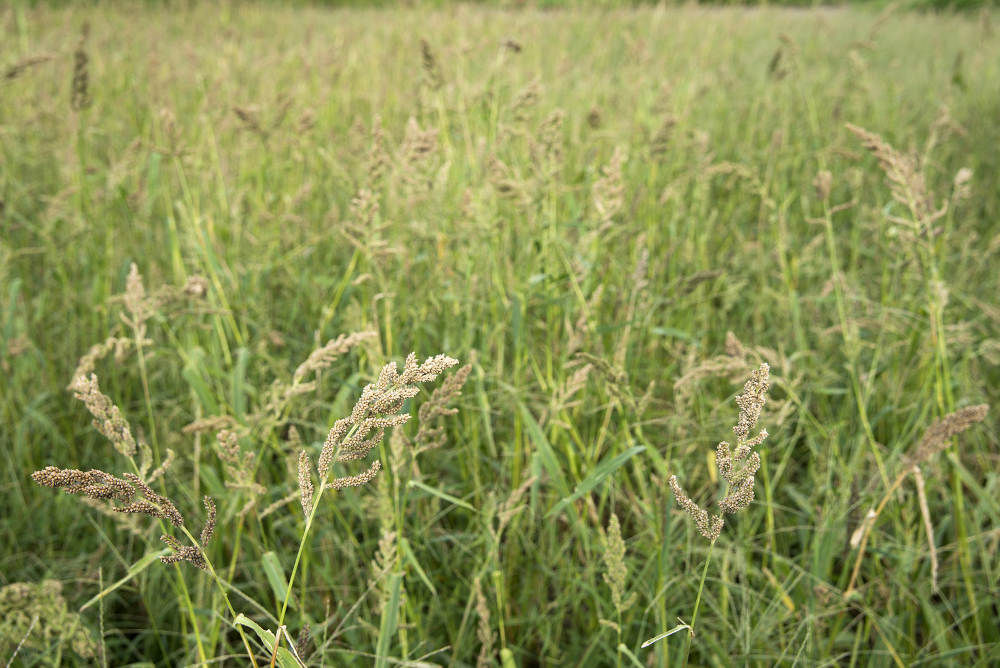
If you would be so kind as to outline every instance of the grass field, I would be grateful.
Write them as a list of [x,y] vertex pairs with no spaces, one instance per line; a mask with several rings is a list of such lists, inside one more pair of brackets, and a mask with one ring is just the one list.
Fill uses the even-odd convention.
[[[996,665],[1000,660],[1000,482],[996,415],[1000,391],[1000,16],[863,11],[695,8],[507,12],[493,9],[295,11],[208,4],[195,8],[0,9],[0,462],[0,661],[21,665],[250,665],[269,665],[312,665]],[[462,365],[442,374],[401,407],[415,416],[363,461],[334,463],[336,477],[384,468],[369,484],[335,491],[314,470],[328,432],[389,363],[413,351],[422,359],[443,353],[471,366],[461,395],[442,401]],[[715,445],[733,437],[739,389],[764,361],[771,367],[754,501],[708,542],[679,506],[667,482],[672,474],[703,508],[723,496]],[[159,520],[36,486],[30,474],[48,466],[143,475],[200,532],[210,494],[219,512],[214,539],[181,553],[211,569],[155,561],[172,553],[159,534],[187,541],[154,500]],[[82,356],[106,340],[88,364],[140,443],[134,454],[93,387],[68,391]],[[935,419],[982,403],[993,411],[957,437],[959,416],[924,438]],[[372,333],[331,347],[296,372],[311,352],[340,334]],[[104,415],[115,445],[93,428],[88,408]]]

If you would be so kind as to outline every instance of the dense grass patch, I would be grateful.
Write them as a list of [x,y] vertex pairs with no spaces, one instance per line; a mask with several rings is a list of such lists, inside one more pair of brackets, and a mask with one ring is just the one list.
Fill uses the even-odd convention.
[[[381,444],[377,483],[323,495],[284,618],[292,638],[309,625],[312,664],[369,665],[375,656],[435,664],[648,665],[701,664],[994,662],[1000,660],[997,555],[1000,513],[996,418],[1000,384],[1000,314],[996,266],[1000,258],[1000,47],[991,13],[958,17],[863,11],[695,8],[513,12],[461,6],[435,12],[198,6],[170,12],[137,5],[129,9],[0,9],[0,366],[5,376],[0,402],[0,584],[39,583],[38,622],[2,609],[0,656],[31,664],[81,660],[88,649],[112,666],[139,661],[178,666],[230,655],[233,665],[249,661],[213,578],[195,567],[154,563],[164,528],[144,516],[107,516],[31,483],[30,474],[49,465],[123,473],[131,470],[68,390],[81,355],[110,336],[132,341],[94,364],[102,388],[161,462],[170,448],[177,458],[156,484],[199,531],[205,515],[201,495],[216,497],[219,523],[207,550],[236,610],[274,632],[306,519],[297,501],[263,512],[296,492],[299,447],[315,461],[328,431],[388,362],[445,353],[473,366],[453,415],[443,416],[445,445],[414,456],[399,439]],[[762,361],[772,374],[755,503],[728,519],[699,588],[709,546],[676,504],[666,480],[676,473],[693,499],[708,506],[725,492],[715,477],[715,445],[732,436],[739,387]],[[920,465],[933,532],[929,535],[909,477],[889,495],[860,557],[850,538],[913,461],[907,459],[935,418],[986,402],[991,416]],[[274,399],[312,350],[345,332],[375,332],[316,376],[315,391]],[[254,459],[251,487],[233,489],[234,472],[217,455],[215,431],[184,428],[215,415]],[[140,337],[124,292],[134,262],[152,310]],[[677,633],[644,649],[641,642],[690,619],[700,591],[696,636]],[[618,551],[621,536],[627,575],[611,587],[602,578]],[[416,415],[434,385],[404,406]],[[421,419],[400,430],[415,439]],[[934,589],[930,544],[939,564]]]

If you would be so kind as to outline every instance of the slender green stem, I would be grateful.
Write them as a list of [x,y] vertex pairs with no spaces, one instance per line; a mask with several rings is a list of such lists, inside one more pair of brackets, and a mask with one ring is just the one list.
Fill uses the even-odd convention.
[[686,667],[688,662],[691,644],[691,639],[695,633],[697,617],[700,606],[708,569],[714,548],[715,541],[712,541],[704,564],[701,576],[695,604],[692,614],[689,633],[688,632],[685,648],[683,661],[682,665]]
[[[203,663],[207,663],[208,659],[204,647],[192,601],[186,583],[180,570],[179,565],[175,564],[175,573],[187,612],[191,620],[192,626],[194,632],[199,659]],[[134,473],[139,476],[140,470],[133,456],[129,454],[128,458]],[[158,519],[161,529],[165,531],[165,525],[163,519]]]
[[278,626],[283,624],[295,578],[297,574],[302,555],[304,551],[319,504],[326,487],[326,481],[323,480],[313,500],[312,508],[306,522],[302,537],[300,541],[289,579],[281,609],[278,618]]
[[[188,530],[185,526],[181,525],[180,528],[183,533],[189,540],[200,552],[214,581],[223,597],[226,606],[235,622],[238,615],[232,605],[225,587],[214,568],[203,547]],[[241,626],[234,624],[243,642],[253,666],[257,668],[257,663],[251,647],[245,634]]]
[[[282,605],[278,618],[278,627],[283,624],[294,582],[303,553],[308,540],[315,516],[320,505],[320,501],[326,488],[326,475],[320,482],[320,486],[314,497],[309,515],[300,541]],[[348,442],[360,427],[355,423],[343,438],[343,442]],[[336,454],[331,460],[336,461]]]

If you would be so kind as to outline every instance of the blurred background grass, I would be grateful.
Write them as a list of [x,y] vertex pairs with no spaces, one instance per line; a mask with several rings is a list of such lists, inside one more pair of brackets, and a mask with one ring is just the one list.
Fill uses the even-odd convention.
[[[286,378],[317,344],[342,332],[374,329],[379,339],[327,372],[317,394],[296,403],[289,422],[314,446],[385,360],[444,352],[476,364],[444,449],[422,456],[420,479],[473,508],[415,493],[406,508],[406,602],[394,656],[457,665],[474,664],[479,648],[472,579],[481,577],[500,644],[522,665],[605,665],[620,659],[602,570],[600,530],[613,510],[621,519],[636,604],[622,620],[622,643],[657,666],[679,661],[680,642],[638,645],[690,614],[706,546],[675,508],[664,479],[677,472],[697,499],[712,497],[710,452],[734,422],[733,397],[752,363],[767,359],[775,377],[756,505],[726,528],[710,570],[692,658],[698,664],[991,662],[997,660],[997,423],[971,433],[926,472],[941,564],[941,593],[931,591],[925,538],[912,491],[890,505],[876,529],[855,600],[841,597],[854,561],[847,540],[927,423],[955,405],[997,401],[1000,311],[996,300],[1000,62],[995,13],[935,14],[839,8],[799,10],[698,7],[541,10],[467,6],[395,10],[200,4],[40,7],[19,3],[1,9],[4,71],[37,56],[39,61],[0,82],[0,362],[3,368],[0,584],[58,578],[73,610],[120,576],[153,545],[72,502],[30,486],[29,472],[46,465],[120,467],[64,387],[88,346],[123,330],[116,298],[134,261],[151,289],[205,275],[210,287],[203,300],[163,310],[151,326],[147,365],[156,424],[150,425],[135,363],[98,365],[102,385],[139,430],[182,455],[166,481],[187,510],[197,508],[198,489],[224,495],[212,439],[181,432],[195,418],[225,413],[243,421],[275,378]],[[311,621],[327,663],[366,665],[378,631],[378,604],[364,595],[381,531],[371,506],[383,493],[371,488],[340,494],[324,512],[292,627]],[[844,123],[860,124],[920,159],[938,203],[950,196],[958,169],[973,169],[972,195],[949,208],[935,245],[948,295],[944,333],[953,406],[945,404],[921,266],[886,218],[900,213],[879,168]],[[193,642],[168,570],[155,565],[82,614],[82,624],[104,636],[109,664],[194,662]],[[259,602],[272,598],[260,561],[269,550],[289,561],[303,521],[295,505],[247,528],[233,583]],[[258,451],[267,504],[296,489],[282,453],[284,429],[243,446]],[[539,476],[499,545],[491,539],[492,509],[533,475]],[[596,467],[639,444],[647,448],[575,502],[559,505]],[[85,23],[89,105],[70,109],[74,59]],[[611,365],[567,397],[582,351]],[[184,573],[206,625],[212,618],[211,584],[194,571]],[[350,202],[365,187],[379,199],[379,213],[369,222]],[[67,647],[19,654],[28,663],[75,659]],[[376,127],[381,127],[386,173],[372,177]],[[832,172],[832,194],[825,205],[813,183],[821,170]],[[428,156],[413,152],[413,143],[431,129],[437,133]],[[222,534],[212,558],[228,563],[233,537]],[[618,179],[609,164],[617,146],[624,158]]]

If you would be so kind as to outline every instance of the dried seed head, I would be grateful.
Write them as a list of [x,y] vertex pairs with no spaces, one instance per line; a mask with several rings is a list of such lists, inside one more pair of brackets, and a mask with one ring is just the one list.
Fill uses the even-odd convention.
[[326,479],[330,464],[332,463],[339,447],[350,430],[352,423],[349,418],[345,418],[336,421],[328,434],[320,455],[317,468],[321,481]]
[[[37,484],[52,488],[61,488],[68,493],[87,497],[91,499],[117,501],[126,505],[120,506],[110,506],[113,511],[130,514],[139,513],[167,520],[178,526],[183,525],[183,518],[170,500],[152,491],[139,477],[132,473],[124,473],[122,480],[100,470],[81,471],[76,469],[62,469],[52,466],[32,473],[32,478]],[[136,499],[136,489],[142,494],[143,499]]]
[[[434,380],[445,370],[457,364],[457,360],[444,355],[427,358],[423,363],[419,363],[415,354],[411,353],[406,359],[402,373],[398,373],[396,364],[391,362],[383,366],[375,383],[365,386],[349,417],[336,422],[329,433],[319,458],[318,469],[321,481],[325,480],[332,461],[353,461],[365,458],[370,451],[381,443],[387,431],[399,426],[409,419],[409,413],[398,414],[406,400],[416,395],[419,390],[417,384]],[[350,486],[349,482],[369,477],[355,484],[363,484],[377,473],[378,467],[374,465],[369,471],[356,476],[339,479],[339,486]]]
[[424,75],[429,86],[434,89],[439,89],[443,84],[443,79],[438,62],[429,44],[425,39],[421,39],[421,45],[422,63]]
[[161,540],[175,552],[170,555],[165,555],[160,557],[161,562],[168,565],[185,561],[202,570],[208,570],[208,565],[204,557],[200,548],[188,545],[183,545],[171,536],[167,535],[162,535]]
[[159,557],[163,564],[171,564],[185,561],[202,570],[209,570],[204,550],[213,537],[216,524],[216,506],[214,500],[208,496],[204,496],[203,501],[206,511],[206,522],[200,535],[198,545],[185,545],[179,542],[175,537],[168,535],[162,535],[161,540],[172,550],[174,554]]
[[816,191],[817,198],[822,201],[828,200],[831,193],[833,182],[833,174],[828,170],[820,170],[813,181],[813,185]]
[[451,400],[460,394],[471,370],[471,364],[467,364],[456,371],[445,379],[438,388],[433,391],[430,398],[422,404],[418,412],[420,426],[414,440],[417,449],[421,451],[440,447],[444,442],[444,432],[443,427],[434,425],[432,421],[438,418],[456,414],[458,409],[448,407]]
[[314,488],[311,478],[311,464],[307,451],[301,450],[298,461],[298,479],[300,494],[300,500],[304,515],[308,518],[311,513]]
[[9,81],[16,79],[27,70],[35,66],[52,60],[54,56],[48,55],[41,55],[28,57],[19,61],[8,67],[0,77],[4,80]]
[[32,478],[37,484],[47,487],[64,489],[67,493],[81,495],[100,500],[114,500],[130,504],[135,498],[135,490],[125,481],[98,470],[91,470],[86,472],[75,469],[61,469],[52,465],[42,470],[33,473]]
[[694,521],[699,533],[712,542],[719,538],[724,523],[721,515],[710,516],[707,511],[703,509],[687,496],[679,484],[676,475],[672,475],[669,479],[669,483],[678,504]]
[[[167,448],[166,450],[166,454],[160,465],[151,473],[149,475],[147,479],[150,483],[154,482],[165,474],[173,463],[175,459],[175,452],[171,449]],[[148,451],[148,446],[145,447]]]
[[354,487],[361,486],[371,481],[381,469],[381,461],[375,459],[369,469],[357,475],[336,478],[331,482],[330,486],[335,489],[339,490],[348,487]]
[[145,498],[157,506],[159,512],[156,516],[169,521],[176,526],[182,526],[184,523],[183,517],[171,501],[167,498],[156,493],[138,476],[132,473],[126,473],[122,476],[134,486],[139,489]]
[[237,426],[237,421],[232,417],[225,414],[220,416],[213,416],[197,419],[182,428],[182,433],[187,434],[229,430]]
[[203,500],[207,515],[205,524],[199,538],[199,542],[202,547],[206,547],[213,537],[216,524],[216,507],[214,499],[206,495]]
[[627,155],[622,147],[618,146],[614,150],[608,164],[601,168],[602,177],[593,184],[593,198],[595,208],[602,223],[608,223],[623,209],[625,189],[622,168],[627,159]]
[[82,28],[80,39],[74,52],[74,64],[71,87],[71,108],[75,111],[79,111],[90,106],[91,102],[89,87],[89,57],[85,47],[86,40],[89,33],[89,24],[85,23]]
[[495,634],[492,629],[490,621],[490,610],[486,598],[483,593],[480,579],[477,575],[473,583],[473,591],[475,598],[475,608],[478,619],[477,636],[480,643],[480,649],[477,659],[477,668],[493,667]]
[[73,379],[66,389],[73,391],[77,381],[81,377],[88,378],[93,374],[97,362],[103,359],[109,354],[113,352],[113,356],[116,362],[122,362],[133,344],[133,340],[128,338],[109,337],[104,342],[91,346],[86,354],[81,357],[73,374]]
[[918,237],[928,238],[933,236],[933,223],[946,213],[947,204],[940,209],[935,209],[933,198],[926,184],[926,178],[920,163],[916,157],[899,152],[879,135],[848,123],[846,128],[857,136],[863,144],[876,158],[889,183],[892,196],[900,204],[908,209],[912,219],[907,221],[892,219],[896,222],[906,223]]
[[[718,504],[723,513],[735,513],[746,508],[755,498],[754,477],[761,465],[760,455],[752,450],[762,443],[767,436],[767,432],[763,429],[755,436],[749,437],[750,431],[755,427],[765,403],[769,384],[769,366],[765,363],[753,371],[742,392],[737,398],[740,414],[734,430],[737,436],[737,444],[734,451],[727,441],[719,442],[716,452],[716,463],[719,475],[728,485],[725,497]],[[722,516],[709,517],[708,513],[697,505],[683,492],[675,476],[671,476],[669,483],[679,504],[695,521],[701,534],[713,541],[719,536],[723,523]]]
[[342,334],[336,339],[331,339],[323,346],[313,351],[309,356],[295,371],[293,375],[293,382],[297,384],[304,380],[309,374],[328,368],[336,359],[364,341],[376,336],[374,332],[367,331],[348,334]]
[[620,614],[629,608],[635,602],[635,593],[625,599],[627,568],[624,560],[626,549],[624,541],[621,534],[619,521],[616,514],[612,513],[604,540],[605,551],[603,557],[606,569],[603,578],[611,590],[613,604],[616,610]]
[[367,169],[370,189],[376,190],[381,186],[383,178],[390,164],[390,159],[385,146],[385,137],[380,117],[376,115],[373,120],[370,146],[367,159]]
[[110,440],[115,448],[122,454],[126,456],[133,456],[136,450],[136,443],[128,423],[124,418],[119,409],[108,396],[101,393],[96,375],[90,373],[89,377],[80,376],[74,382],[71,387],[75,397],[84,403],[87,409],[94,418],[93,425],[100,433]]
[[904,463],[905,469],[917,465],[925,461],[948,446],[951,439],[958,434],[963,432],[974,424],[984,420],[990,407],[986,404],[981,404],[960,409],[943,417],[932,424],[927,430],[911,456],[907,457]]
[[766,396],[769,386],[769,367],[768,363],[763,363],[760,367],[752,372],[750,378],[746,383],[742,394],[738,396],[736,402],[740,409],[738,422],[734,429],[740,443],[748,438],[750,430],[756,425],[766,400]]

